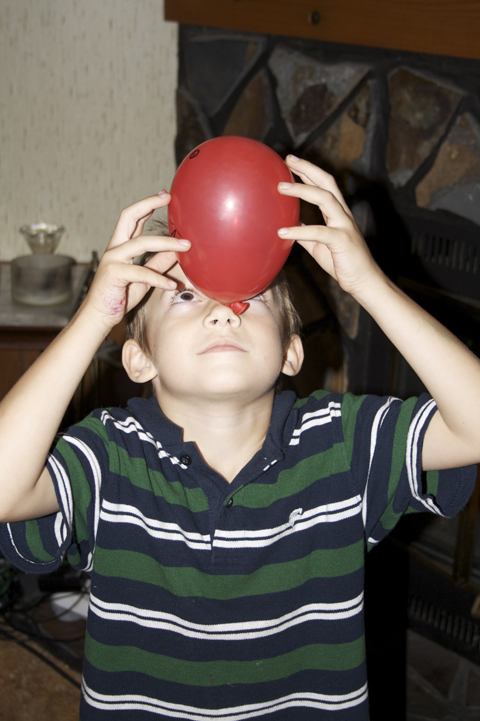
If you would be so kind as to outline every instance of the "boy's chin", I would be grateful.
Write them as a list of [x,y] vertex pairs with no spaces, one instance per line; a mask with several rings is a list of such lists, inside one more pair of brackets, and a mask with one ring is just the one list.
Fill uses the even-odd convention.
[[203,398],[206,400],[217,400],[222,402],[240,400],[256,400],[263,395],[268,396],[275,385],[276,379],[260,382],[252,383],[252,379],[248,379],[229,376],[223,376],[219,374],[209,382],[205,379],[198,385],[196,394],[198,398]]

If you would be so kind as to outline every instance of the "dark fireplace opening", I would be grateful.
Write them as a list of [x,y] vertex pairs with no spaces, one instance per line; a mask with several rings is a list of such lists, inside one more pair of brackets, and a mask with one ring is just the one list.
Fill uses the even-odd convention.
[[[181,25],[179,42],[178,127],[176,150],[178,163],[198,144],[217,135],[241,135],[265,142],[283,156],[291,152],[319,164],[335,176],[379,264],[391,278],[480,355],[480,61],[344,45],[308,40]],[[306,360],[303,372],[289,385],[302,396],[321,386],[330,390],[392,394],[403,398],[424,391],[420,382],[368,315],[299,248],[294,249],[285,268],[303,320]],[[478,501],[476,497],[457,520],[406,517],[388,544],[402,550],[403,586],[396,584],[396,607],[400,597],[410,625],[480,664],[480,611],[475,599],[480,596],[480,541],[477,530]],[[307,223],[322,222],[319,212],[310,207],[302,207],[302,220]],[[379,548],[372,555],[372,565],[388,562]],[[380,595],[388,606],[394,596],[385,596],[386,573]]]

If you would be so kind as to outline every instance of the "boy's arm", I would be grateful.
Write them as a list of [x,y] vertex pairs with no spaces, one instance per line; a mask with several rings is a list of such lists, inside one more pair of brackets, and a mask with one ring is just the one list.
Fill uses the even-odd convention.
[[304,184],[280,184],[279,190],[282,194],[295,196],[319,206],[325,220],[326,226],[305,226],[279,230],[281,237],[295,238],[317,261],[329,273],[368,311],[420,378],[436,402],[438,409],[427,429],[423,443],[422,464],[425,471],[463,466],[480,462],[480,362],[458,339],[394,285],[383,273],[373,259],[345,201],[332,177],[312,164],[289,156],[286,161],[291,170],[303,180]]
[[[175,252],[188,250],[189,244],[173,238],[141,235],[145,223],[155,210],[168,204],[170,196],[165,192],[132,205],[122,212],[111,240],[101,261],[87,297],[73,319],[16,384],[0,404],[0,522],[9,522],[42,516],[59,510],[52,480],[45,466],[47,456],[70,400],[97,350],[112,328],[123,318],[124,314],[138,303],[152,286],[171,289],[177,285],[163,275],[176,261]],[[134,265],[133,259],[147,251],[158,253],[147,266]]]

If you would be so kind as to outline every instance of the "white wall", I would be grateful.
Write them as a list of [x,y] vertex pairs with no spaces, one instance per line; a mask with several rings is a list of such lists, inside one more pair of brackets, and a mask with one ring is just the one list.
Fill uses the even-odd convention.
[[92,250],[104,251],[119,213],[124,206],[170,185],[174,173],[175,91],[177,80],[177,25],[163,21],[163,0],[1,0],[0,12],[0,261],[31,252],[17,230],[22,224],[41,221],[63,224],[68,228],[56,253],[72,255],[79,261],[89,261]]

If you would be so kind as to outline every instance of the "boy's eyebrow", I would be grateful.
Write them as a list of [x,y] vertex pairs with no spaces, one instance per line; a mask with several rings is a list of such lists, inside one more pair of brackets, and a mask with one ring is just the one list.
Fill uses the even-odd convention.
[[165,292],[170,293],[174,296],[179,293],[188,292],[192,293],[196,295],[202,295],[204,298],[203,294],[194,287],[183,284],[183,281],[178,281],[181,286],[182,287],[178,287],[175,289],[168,290]]

